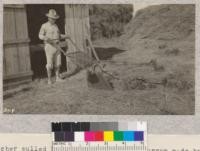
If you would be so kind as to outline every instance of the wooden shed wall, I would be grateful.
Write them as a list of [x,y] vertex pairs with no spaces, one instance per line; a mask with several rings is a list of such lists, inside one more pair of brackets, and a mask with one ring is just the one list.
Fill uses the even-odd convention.
[[[27,18],[26,9],[25,5],[4,5],[4,14],[3,43],[3,75],[4,87],[14,83],[26,82],[31,80],[32,74],[30,60],[30,55],[29,44],[30,40],[28,35]],[[84,4],[79,5],[67,4],[65,7],[65,33],[70,35],[72,39],[78,46],[83,51],[87,51],[86,42],[86,37],[90,35],[89,27],[90,29],[89,22],[89,6]],[[72,52],[77,51],[75,47],[68,41],[68,52]],[[74,67],[67,58],[67,65],[68,71],[72,66],[72,71]]]
[[32,74],[30,62],[29,41],[27,25],[27,19],[25,7],[24,5],[5,5],[4,8],[4,12],[3,16],[4,21],[3,28],[3,78],[5,86],[10,84],[10,83],[22,81],[30,81],[31,79]]
[[[88,29],[90,28],[89,23],[89,7],[88,5],[78,4],[75,5],[71,4],[67,4],[69,5],[65,5],[65,33],[69,35],[72,39],[82,51],[87,51],[86,41],[86,37],[89,36],[90,36],[90,32]],[[71,52],[78,51],[70,41],[68,41],[68,52]],[[68,70],[74,70],[70,68],[74,68],[70,61],[67,58],[67,66]]]

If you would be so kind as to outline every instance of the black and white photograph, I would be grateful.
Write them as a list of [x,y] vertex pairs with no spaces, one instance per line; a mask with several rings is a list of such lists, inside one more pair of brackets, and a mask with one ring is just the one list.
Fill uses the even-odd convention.
[[135,2],[128,4],[4,4],[3,9],[3,114],[40,114],[95,115],[195,115],[195,4],[156,4]]

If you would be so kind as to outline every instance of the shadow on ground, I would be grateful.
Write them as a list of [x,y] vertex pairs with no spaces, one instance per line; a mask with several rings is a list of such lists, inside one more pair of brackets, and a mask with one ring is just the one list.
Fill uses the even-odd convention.
[[100,47],[96,47],[95,49],[97,53],[97,55],[98,55],[100,60],[106,60],[110,59],[115,55],[123,52],[127,50],[122,50],[115,47],[105,48]]

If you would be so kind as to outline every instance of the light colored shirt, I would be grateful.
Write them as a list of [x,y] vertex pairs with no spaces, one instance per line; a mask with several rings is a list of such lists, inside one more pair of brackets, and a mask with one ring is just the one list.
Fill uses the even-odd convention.
[[47,22],[43,24],[42,25],[39,32],[39,38],[42,40],[44,40],[45,37],[51,39],[49,40],[53,40],[58,39],[55,41],[59,41],[61,35],[58,27],[56,24],[52,24],[48,22]]

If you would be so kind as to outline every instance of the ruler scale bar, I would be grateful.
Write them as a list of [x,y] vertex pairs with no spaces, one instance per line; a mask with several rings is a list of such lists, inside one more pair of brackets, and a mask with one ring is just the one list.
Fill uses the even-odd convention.
[[124,145],[122,146],[118,145],[120,146],[109,146],[109,144],[102,144],[101,146],[99,145],[95,146],[91,146],[87,144],[81,144],[82,145],[84,146],[80,146],[80,144],[76,144],[78,145],[73,144],[75,145],[71,145],[65,144],[67,145],[61,144],[63,145],[53,145],[53,151],[75,151],[79,150],[81,151],[85,150],[90,151],[88,150],[95,151],[146,151],[147,147],[143,144],[142,145],[140,144],[137,145],[133,144],[129,144],[129,146]]

